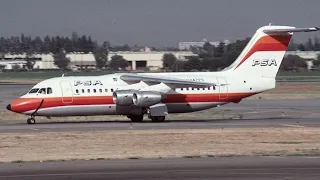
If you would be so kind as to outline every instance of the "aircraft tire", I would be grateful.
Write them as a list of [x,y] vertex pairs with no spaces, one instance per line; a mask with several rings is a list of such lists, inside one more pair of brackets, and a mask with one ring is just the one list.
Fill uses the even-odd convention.
[[165,120],[165,116],[153,116],[155,117],[151,117],[152,122],[164,122]]
[[27,121],[28,124],[35,124],[36,120],[35,122],[35,118],[28,118]]
[[143,115],[132,115],[128,117],[130,118],[132,122],[142,122],[143,120]]

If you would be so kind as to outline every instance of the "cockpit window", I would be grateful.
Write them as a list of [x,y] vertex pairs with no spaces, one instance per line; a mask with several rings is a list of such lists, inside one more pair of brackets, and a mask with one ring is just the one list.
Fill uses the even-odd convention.
[[47,94],[52,94],[52,88],[48,87],[50,88],[47,88]]
[[46,88],[41,88],[38,93],[41,94],[46,94]]
[[31,93],[37,93],[39,89],[40,88],[35,88],[33,89],[32,89],[28,92]]

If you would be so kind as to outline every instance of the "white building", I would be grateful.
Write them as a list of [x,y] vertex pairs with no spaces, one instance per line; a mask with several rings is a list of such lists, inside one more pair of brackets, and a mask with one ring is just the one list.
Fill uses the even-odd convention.
[[163,55],[167,53],[171,53],[176,56],[177,59],[181,60],[185,60],[189,57],[193,56],[197,56],[197,54],[195,54],[190,51],[179,51],[171,52],[161,51],[159,52],[155,51],[152,51],[148,52],[110,52],[109,55],[109,60],[110,60],[112,56],[117,55],[123,56],[123,58],[127,60],[130,64],[130,69],[134,70],[146,68],[146,67],[150,69],[151,70],[158,70],[158,69],[163,67],[162,64],[162,59]]
[[[133,70],[149,68],[151,70],[157,70],[162,67],[162,59],[163,55],[167,53],[171,53],[175,55],[179,60],[184,60],[191,56],[197,56],[197,55],[189,51],[165,52],[167,51],[156,52],[158,51],[140,52],[133,52],[109,52],[108,59],[109,61],[113,55],[120,55],[130,63],[129,69]],[[91,53],[86,54],[82,53],[70,53],[66,55],[70,60],[70,66],[74,67],[75,66],[81,68],[94,69],[96,64],[94,55]],[[26,63],[25,59],[27,54],[3,54],[4,58],[0,59],[0,67],[7,69],[13,69],[13,65],[18,64],[22,68],[26,68]],[[54,61],[53,54],[37,54],[33,56],[36,58],[36,62],[33,69],[55,69],[59,68],[54,65]]]
[[[179,50],[191,50],[192,47],[203,47],[205,43],[209,42],[212,45],[216,47],[221,43],[221,41],[210,42],[205,39],[202,41],[195,41],[183,42],[179,42]],[[228,40],[224,40],[223,43],[228,44],[230,44],[230,41]]]
[[317,60],[318,59],[318,55],[320,55],[320,51],[287,51],[285,55],[285,56],[292,55],[296,55],[302,58],[307,59],[306,63],[309,70],[312,69],[313,65],[313,60]]
[[296,55],[302,58],[307,59],[312,59],[317,60],[317,58],[320,53],[320,51],[287,51],[285,55],[285,56],[290,55]]

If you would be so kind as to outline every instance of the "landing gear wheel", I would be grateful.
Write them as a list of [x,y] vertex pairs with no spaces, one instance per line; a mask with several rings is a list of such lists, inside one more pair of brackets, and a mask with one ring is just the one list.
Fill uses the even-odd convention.
[[133,122],[142,122],[143,120],[143,115],[130,115],[132,116],[128,116],[131,120]]
[[32,118],[28,118],[27,121],[28,124],[35,124],[36,120],[35,122],[35,118],[31,117]]
[[164,122],[165,120],[165,116],[155,116],[151,117],[152,122]]

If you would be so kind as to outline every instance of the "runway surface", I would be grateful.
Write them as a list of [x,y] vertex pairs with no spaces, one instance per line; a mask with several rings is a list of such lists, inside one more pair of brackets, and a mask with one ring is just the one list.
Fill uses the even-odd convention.
[[256,180],[272,180],[276,179],[287,180],[316,180],[320,179],[320,158],[310,157],[229,157],[227,158],[209,158],[187,159],[157,159],[123,160],[80,161],[56,162],[0,164],[0,179],[9,179],[13,180],[18,179],[46,180],[53,179],[121,179],[125,180],[140,179],[186,179],[190,180],[197,179],[217,179]]
[[163,123],[141,123],[119,122],[97,122],[57,123],[47,123],[31,125],[25,124],[20,124],[0,125],[0,133],[17,132],[56,132],[79,131],[86,131],[109,130],[148,130],[171,129],[204,129],[227,128],[257,128],[280,127],[320,127],[320,120],[316,119],[292,119],[284,118],[282,119],[265,119],[261,120],[257,119],[247,120],[198,120],[186,121],[180,120],[174,121],[170,121]]

